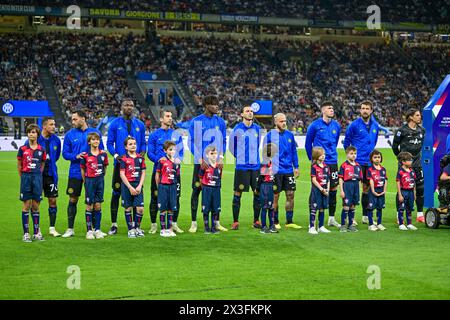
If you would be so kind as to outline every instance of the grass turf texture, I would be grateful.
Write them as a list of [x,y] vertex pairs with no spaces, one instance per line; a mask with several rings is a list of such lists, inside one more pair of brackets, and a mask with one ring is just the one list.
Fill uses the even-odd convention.
[[[253,217],[251,193],[244,193],[242,200],[239,231],[223,232],[219,235],[203,235],[202,214],[198,213],[199,231],[195,234],[189,234],[192,165],[182,165],[182,193],[179,226],[187,232],[173,238],[164,238],[146,233],[146,238],[127,239],[123,208],[119,212],[119,235],[89,242],[85,237],[84,198],[80,198],[76,220],[75,237],[70,239],[54,238],[48,235],[48,206],[46,198],[41,204],[41,228],[46,242],[22,243],[21,203],[18,199],[19,183],[16,167],[15,152],[0,152],[1,227],[0,266],[1,274],[0,299],[449,299],[450,229],[442,226],[437,230],[429,230],[422,224],[414,223],[420,229],[416,231],[399,231],[396,225],[395,198],[396,161],[390,149],[382,152],[389,179],[386,207],[383,213],[383,224],[389,229],[372,233],[361,223],[361,208],[357,207],[356,218],[360,224],[358,233],[339,233],[336,228],[330,227],[333,233],[314,236],[307,233],[309,219],[307,203],[310,189],[309,167],[304,150],[299,150],[300,170],[295,201],[294,221],[304,227],[300,230],[282,229],[280,233],[264,235],[251,227]],[[58,162],[60,176],[58,205],[57,230],[63,233],[67,226],[67,208],[68,198],[65,194],[69,162],[62,160]],[[228,228],[233,220],[231,209],[234,165],[225,165],[223,178],[221,223]],[[110,226],[110,185],[112,170],[110,166],[106,179],[105,201],[103,207],[102,230],[107,231]],[[66,282],[70,274],[66,273],[67,266],[78,265],[81,271],[81,290],[67,290]],[[381,290],[369,290],[367,284],[369,265],[378,265],[381,272]],[[147,176],[145,187],[145,214],[142,227],[147,233],[150,223],[148,208],[151,177]],[[282,193],[280,220],[283,225],[285,220],[284,205],[285,199]],[[340,220],[341,201],[338,200],[337,216]],[[339,154],[341,163],[344,159],[342,149]]]

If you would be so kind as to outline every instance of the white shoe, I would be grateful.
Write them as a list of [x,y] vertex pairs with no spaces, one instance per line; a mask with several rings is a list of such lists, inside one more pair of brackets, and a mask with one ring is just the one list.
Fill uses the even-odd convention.
[[386,226],[385,228],[382,224],[378,224],[377,226],[378,230],[382,231],[386,230]]
[[171,229],[170,229],[166,230],[166,231],[169,237],[175,237],[177,236],[175,232]]
[[196,233],[197,231],[197,223],[196,221],[192,221],[191,226],[189,230],[190,233]]
[[136,238],[136,233],[135,229],[132,229],[128,231],[128,238]]
[[32,239],[29,233],[25,233],[23,236],[23,241],[29,243],[33,242],[32,241]]
[[87,232],[86,235],[86,239],[89,240],[94,240],[95,238],[94,232],[91,230]]
[[50,227],[49,230],[49,234],[55,237],[58,237],[62,235],[56,231],[55,228],[56,227]]
[[378,227],[377,226],[373,224],[374,225],[370,225],[368,228],[369,231],[378,231]]
[[67,229],[65,233],[62,236],[62,238],[67,238],[72,237],[76,234],[74,234],[74,230],[69,228],[70,229]]
[[399,226],[399,229],[403,231],[407,231],[409,229],[403,224]]
[[353,219],[353,221],[352,225],[354,226],[358,226],[358,222],[357,224],[356,219]]
[[336,221],[334,217],[329,217],[328,221],[328,225],[329,227],[332,226],[339,228],[342,226]]
[[362,224],[368,224],[369,221],[367,216],[363,216],[362,219]]
[[161,230],[160,232],[160,236],[165,237],[170,237],[170,233],[169,235],[168,230]]
[[136,237],[145,237],[145,233],[142,229],[138,228],[136,228],[135,231]]
[[175,223],[173,223],[172,226],[172,230],[177,233],[184,233],[184,231],[178,227],[179,226]]
[[414,231],[418,229],[414,226],[415,225],[409,224],[407,227],[407,229],[411,230],[415,230]]
[[313,235],[317,235],[318,233],[314,227],[310,227],[308,233]]
[[151,227],[149,231],[150,234],[156,234],[157,230],[157,223],[153,223],[152,222]]
[[44,241],[44,239],[41,233],[40,228],[38,232],[38,233],[33,235],[32,238],[33,241]]
[[219,221],[216,221],[215,225],[216,229],[216,230],[221,231],[226,231],[224,232],[228,231],[228,229],[222,226],[221,226]]
[[326,228],[324,227],[326,226],[323,226],[319,228],[318,231],[318,232],[323,233],[330,233],[331,231]]
[[106,238],[104,237],[108,235],[102,232],[100,231],[102,230],[95,230],[94,234],[96,239],[101,239]]

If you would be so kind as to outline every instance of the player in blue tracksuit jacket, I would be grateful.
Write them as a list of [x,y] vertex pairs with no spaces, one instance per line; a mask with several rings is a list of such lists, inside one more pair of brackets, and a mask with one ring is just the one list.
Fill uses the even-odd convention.
[[373,104],[369,101],[365,101],[361,103],[360,110],[360,117],[353,121],[347,128],[343,144],[345,149],[349,146],[354,146],[357,150],[357,156],[356,161],[361,165],[363,172],[363,179],[362,204],[363,216],[362,221],[366,224],[368,223],[367,208],[369,202],[368,193],[370,185],[367,179],[367,168],[371,165],[370,158],[370,153],[374,150],[378,140],[378,135],[380,130],[380,126],[373,116]]
[[[125,139],[129,136],[133,137],[136,141],[136,152],[143,156],[146,151],[146,145],[145,126],[143,122],[133,116],[134,108],[134,102],[129,98],[122,99],[121,108],[122,116],[119,117],[113,120],[109,126],[107,138],[107,147],[108,151],[114,158],[114,169],[112,179],[112,193],[110,209],[111,209],[111,219],[112,225],[108,234],[113,235],[117,233],[117,215],[121,193],[121,187],[122,181],[120,177],[120,164],[119,159],[126,154],[124,143]],[[133,214],[136,215],[136,208],[133,209]]]
[[43,187],[44,195],[48,200],[49,208],[48,208],[50,224],[49,225],[49,234],[50,234],[56,237],[61,235],[55,229],[57,210],[58,184],[58,175],[56,162],[59,160],[61,153],[61,140],[55,133],[55,120],[52,118],[44,118],[42,125],[42,133],[37,140],[39,145],[45,148],[47,154],[47,158],[44,166],[43,175]]
[[278,201],[280,192],[285,191],[286,197],[286,227],[291,228],[298,229],[302,228],[298,225],[293,223],[294,198],[296,187],[295,179],[299,176],[299,169],[297,150],[297,145],[293,135],[287,128],[286,117],[283,113],[279,113],[274,116],[274,121],[276,128],[271,130],[266,136],[264,140],[263,146],[269,143],[273,143],[278,147],[278,151],[274,156],[272,160],[274,177],[274,194],[275,192],[274,203],[275,227],[281,229],[278,219]]
[[324,163],[329,167],[330,172],[329,208],[329,215],[328,226],[334,226],[339,228],[340,224],[334,218],[336,210],[337,189],[339,185],[338,170],[338,161],[337,146],[340,135],[341,127],[337,121],[333,120],[334,114],[334,108],[331,102],[326,101],[322,104],[321,108],[322,114],[322,118],[313,121],[309,126],[307,130],[305,145],[306,152],[309,160],[311,160],[313,147],[322,147],[325,151],[325,159]]
[[[169,140],[176,143],[176,152],[174,158],[179,164],[183,159],[184,151],[182,135],[177,131],[171,128],[173,121],[171,111],[162,109],[160,113],[160,119],[161,127],[149,135],[148,141],[147,156],[154,163],[151,184],[151,197],[150,208],[151,226],[150,233],[155,234],[157,230],[157,225],[156,221],[158,210],[158,195],[157,197],[158,186],[155,179],[157,165],[159,161],[167,160],[166,152],[163,150],[164,142]],[[181,176],[178,176],[176,181],[177,189],[177,210],[174,211],[173,216],[172,231],[179,233],[183,232],[176,223],[178,218],[180,205],[179,201],[181,193]]]
[[[68,229],[62,237],[66,238],[74,236],[74,222],[77,211],[77,207],[78,199],[81,194],[83,183],[80,166],[81,160],[81,154],[84,152],[89,152],[90,148],[87,139],[88,134],[92,132],[97,132],[101,137],[101,133],[97,129],[88,127],[86,121],[86,115],[84,111],[78,110],[72,114],[72,124],[73,128],[67,132],[64,138],[62,155],[65,160],[69,160],[71,162],[69,170],[69,178],[66,193],[70,197],[67,211],[68,213]],[[100,149],[104,150],[104,146],[102,140],[100,142]]]
[[[192,223],[189,231],[193,233],[197,232],[197,224],[196,222],[198,206],[198,200],[201,190],[201,184],[198,175],[201,165],[205,171],[208,167],[207,162],[202,159],[206,159],[205,150],[208,145],[215,145],[219,157],[218,164],[221,171],[223,167],[223,159],[226,148],[226,124],[224,120],[217,115],[219,111],[219,99],[215,96],[207,96],[203,99],[204,113],[192,119],[189,128],[189,147],[191,152],[194,156],[194,166],[192,182],[192,186],[193,190],[191,198],[191,215]],[[216,229],[220,231],[227,231],[220,224],[216,219]]]
[[253,122],[254,116],[254,111],[250,105],[244,105],[241,114],[243,121],[235,126],[229,137],[229,150],[236,159],[236,164],[234,178],[234,195],[232,203],[233,213],[233,223],[231,227],[232,230],[237,230],[239,225],[239,215],[242,192],[248,192],[251,185],[253,193],[253,209],[254,217],[253,226],[256,228],[262,228],[259,219],[261,209],[259,195],[257,190],[260,164],[259,150],[260,142],[260,126]]

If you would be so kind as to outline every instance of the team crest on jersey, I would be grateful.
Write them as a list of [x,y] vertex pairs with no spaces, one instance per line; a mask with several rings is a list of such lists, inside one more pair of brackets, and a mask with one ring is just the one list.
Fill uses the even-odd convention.
[[376,133],[376,129],[375,130],[374,128],[373,133]]
[[69,194],[72,194],[74,192],[73,188],[69,188],[68,191]]
[[142,163],[142,159],[139,159],[139,163]]
[[55,146],[52,148],[56,151],[57,150],[57,146]]
[[215,129],[218,130],[219,130],[219,126],[215,126]]
[[335,130],[333,130],[332,133],[335,134],[338,132]]
[[292,140],[290,139],[288,139],[288,141],[290,144]]
[[136,130],[138,132],[141,130],[137,127]]
[[120,187],[120,183],[115,183],[115,187],[116,189]]
[[41,156],[42,154],[41,150],[40,152],[39,150],[38,155]]
[[397,133],[397,136],[401,136],[401,132],[399,130]]

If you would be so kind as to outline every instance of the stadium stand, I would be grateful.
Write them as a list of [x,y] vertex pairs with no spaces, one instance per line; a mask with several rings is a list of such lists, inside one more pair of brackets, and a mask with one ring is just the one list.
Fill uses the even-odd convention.
[[[130,10],[152,10],[205,13],[224,14],[237,14],[270,17],[270,16],[325,20],[367,20],[367,7],[375,3],[371,0],[340,0],[336,1],[326,0],[298,0],[294,1],[288,0],[220,0],[148,0],[144,1],[134,0],[123,1],[105,0],[58,0],[54,1],[40,0],[36,1],[26,0],[13,1],[7,0],[2,3],[48,6],[67,6],[76,4],[82,7],[111,8]],[[421,1],[417,0],[403,0],[399,1],[379,0],[375,2],[382,9],[382,20],[392,22],[448,23],[448,0]]]
[[[253,39],[182,38],[164,37],[151,41],[142,36],[113,34],[109,35],[58,33],[54,32],[25,35],[17,34],[0,34],[1,52],[1,98],[28,99],[45,99],[38,75],[38,66],[44,66],[50,69],[62,105],[67,115],[79,108],[85,109],[89,115],[89,125],[95,125],[110,109],[117,115],[121,98],[135,94],[126,83],[126,74],[141,71],[161,72],[176,71],[199,105],[202,97],[210,93],[220,95],[222,114],[230,126],[238,119],[239,99],[273,99],[276,110],[287,113],[290,127],[302,133],[313,119],[319,116],[319,105],[326,100],[334,101],[338,120],[344,128],[355,117],[359,101],[367,99],[374,101],[376,116],[383,125],[396,127],[402,124],[402,111],[411,107],[423,108],[438,82],[448,71],[450,48],[431,48],[420,46],[402,48],[393,42],[389,44],[366,44],[327,42],[267,40],[260,42]],[[143,120],[148,120],[142,113],[144,107],[138,104],[137,108]]]

